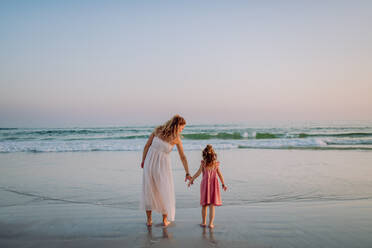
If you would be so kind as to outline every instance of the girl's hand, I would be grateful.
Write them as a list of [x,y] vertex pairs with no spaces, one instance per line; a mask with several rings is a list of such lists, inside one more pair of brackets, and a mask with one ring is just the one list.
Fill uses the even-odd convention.
[[225,192],[227,190],[227,186],[223,184],[222,187]]
[[191,179],[188,183],[188,187],[189,187],[193,184],[193,180]]
[[141,168],[144,168],[144,161],[142,161],[141,164]]

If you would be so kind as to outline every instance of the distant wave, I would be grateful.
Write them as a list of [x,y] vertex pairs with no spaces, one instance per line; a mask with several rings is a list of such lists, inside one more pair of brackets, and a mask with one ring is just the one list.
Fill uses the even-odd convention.
[[225,132],[222,132],[218,133],[201,133],[183,134],[184,139],[199,140],[219,139],[226,140],[233,140],[254,139],[270,139],[281,138],[285,136],[285,134],[264,133],[253,133],[251,136],[246,132],[242,134],[238,132],[229,133]]
[[67,149],[63,148],[55,149],[32,148],[27,148],[12,150],[4,151],[0,151],[0,153],[4,153],[21,152],[35,153],[54,152],[58,152],[56,153],[63,152],[87,152],[106,151],[138,151],[138,149],[124,148],[85,148],[82,147],[78,148],[73,148]]
[[238,148],[241,149],[270,149],[289,150],[363,150],[372,151],[372,147],[354,146],[342,147],[322,146],[251,146],[239,145]]
[[231,133],[222,132],[214,134],[212,133],[199,133],[185,134],[181,135],[186,139],[199,140],[218,139],[241,139],[245,138],[239,133],[237,132]]
[[106,129],[99,130],[101,129],[61,129],[53,130],[55,129],[43,130],[26,130],[28,129],[9,133],[9,135],[54,135],[52,136],[58,135],[58,136],[63,135],[67,135],[86,134],[94,134],[107,133]]
[[259,132],[255,132],[250,136],[247,132],[243,134],[238,132],[230,133],[223,132],[219,133],[201,133],[185,134],[182,136],[186,139],[202,140],[215,139],[262,139],[293,138],[297,138],[320,137],[330,137],[349,138],[353,138],[372,137],[372,133],[335,133],[337,134],[329,133],[325,133],[321,134],[319,133],[315,134],[309,133],[281,133]]
[[[276,133],[262,132],[254,133],[250,136],[248,133],[242,134],[238,132],[231,133],[223,132],[217,133],[190,133],[182,135],[184,139],[193,140],[208,140],[212,139],[229,140],[263,139],[284,139],[301,138],[324,137],[347,138],[365,138],[372,137],[372,133],[350,133],[328,134],[310,134],[304,133],[294,134]],[[33,135],[18,136],[16,135],[1,137],[0,135],[0,141],[7,141],[18,140],[22,141],[27,140],[64,140],[68,141],[75,140],[115,140],[138,139],[145,139],[149,137],[149,134],[130,135],[116,136],[107,135],[102,137],[88,136],[71,136],[65,135],[46,136],[47,133],[54,134],[72,134],[72,131],[63,131],[59,132],[53,131],[40,131],[36,132],[33,132],[33,134],[44,134],[40,136],[38,135],[31,136]],[[94,132],[80,130],[82,131],[76,131],[75,134],[85,134],[88,132],[91,134],[95,134],[104,133],[99,131]]]
[[14,130],[18,130],[7,133],[1,133],[1,135],[6,136],[12,135],[13,136],[21,135],[25,136],[39,136],[37,135],[43,136],[47,135],[48,136],[74,135],[105,134],[115,133],[130,132],[137,133],[135,132],[140,132],[149,131],[153,129],[146,127],[141,128],[96,128],[88,129],[90,128],[84,129],[30,129],[8,128],[0,128],[0,130],[5,130],[3,131],[10,130],[8,131]]
[[142,139],[147,138],[150,136],[148,135],[132,135],[128,136],[124,136],[110,137],[111,136],[105,137],[76,137],[72,138],[44,137],[16,137],[14,136],[1,138],[1,141],[13,141],[20,140],[18,141],[36,140],[41,141],[56,140],[71,141],[75,141],[79,140],[83,141],[88,140],[94,141],[95,140],[113,140]]
[[328,145],[372,145],[372,139],[334,139],[330,140],[325,140],[325,143]]
[[321,134],[313,134],[301,133],[299,134],[299,138],[314,137],[336,137],[345,138],[349,137],[353,138],[364,137],[372,137],[372,133],[368,133],[357,132],[353,133],[338,133],[334,134],[330,133],[329,134],[325,133]]

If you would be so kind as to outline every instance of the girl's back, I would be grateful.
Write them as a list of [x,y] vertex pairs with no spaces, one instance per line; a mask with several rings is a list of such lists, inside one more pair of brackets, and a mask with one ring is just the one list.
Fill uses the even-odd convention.
[[203,177],[201,183],[200,190],[201,194],[200,195],[200,204],[203,206],[212,204],[216,206],[221,206],[222,204],[220,192],[219,183],[217,175],[217,171],[219,164],[220,163],[216,161],[213,165],[207,166],[205,162],[202,160],[201,164],[202,162],[203,171],[202,169]]

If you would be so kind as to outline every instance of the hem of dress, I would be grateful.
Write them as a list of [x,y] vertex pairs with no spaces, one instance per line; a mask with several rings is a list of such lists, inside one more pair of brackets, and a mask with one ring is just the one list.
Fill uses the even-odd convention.
[[214,205],[215,206],[221,206],[224,204],[216,204],[212,203],[208,203],[206,204],[202,205],[204,204],[199,204],[202,206]]
[[168,219],[168,220],[173,221],[175,220],[175,217],[171,218],[173,217],[171,216],[167,213],[162,213],[162,211],[160,211],[157,209],[148,209],[140,207],[140,210],[149,211],[154,211],[158,213],[163,215],[166,214]]

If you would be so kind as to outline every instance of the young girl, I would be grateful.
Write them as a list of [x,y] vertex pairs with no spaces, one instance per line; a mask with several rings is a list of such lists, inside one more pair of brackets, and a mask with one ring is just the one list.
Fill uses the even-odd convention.
[[217,160],[217,155],[213,149],[212,145],[207,145],[202,154],[203,159],[199,169],[191,179],[188,186],[192,185],[194,180],[203,172],[203,176],[200,188],[200,203],[202,207],[202,223],[200,224],[202,227],[206,227],[206,221],[207,207],[209,206],[210,211],[209,218],[209,228],[215,228],[213,223],[215,214],[215,206],[221,206],[222,204],[219,187],[219,184],[217,176],[220,178],[222,185],[223,190],[226,192],[227,188],[224,183],[224,179],[219,168],[219,163]]

